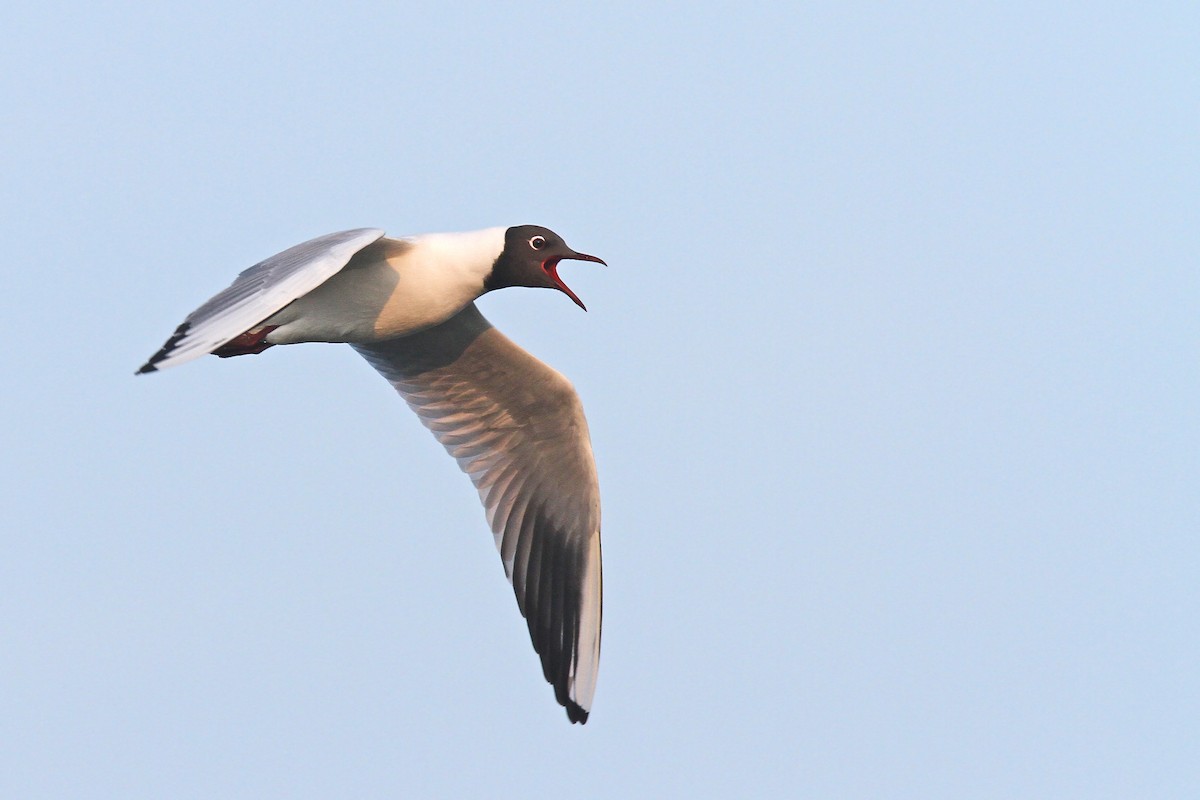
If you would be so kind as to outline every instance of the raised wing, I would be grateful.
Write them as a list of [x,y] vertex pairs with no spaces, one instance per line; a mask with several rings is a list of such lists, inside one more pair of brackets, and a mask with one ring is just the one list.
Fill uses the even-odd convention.
[[311,291],[342,269],[356,253],[384,236],[384,230],[364,228],[324,235],[292,247],[243,271],[231,286],[216,295],[189,315],[162,347],[138,372],[145,373],[182,363],[213,351],[276,313],[298,298]]
[[353,345],[397,390],[474,482],[547,679],[572,722],[586,722],[595,688],[601,637],[602,593],[599,486],[586,423],[580,401],[567,379],[517,346],[490,325],[473,304],[448,321],[418,334],[369,345]]

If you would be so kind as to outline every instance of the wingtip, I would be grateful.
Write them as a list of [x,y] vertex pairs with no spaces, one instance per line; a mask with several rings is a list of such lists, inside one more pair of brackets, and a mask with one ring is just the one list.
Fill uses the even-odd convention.
[[585,724],[591,711],[579,704],[571,694],[566,683],[556,681],[552,676],[547,676],[547,680],[553,689],[556,701],[563,707],[571,724]]
[[159,371],[158,364],[168,358],[176,348],[180,341],[188,332],[191,326],[190,322],[186,321],[177,327],[175,331],[159,351],[154,354],[134,375]]

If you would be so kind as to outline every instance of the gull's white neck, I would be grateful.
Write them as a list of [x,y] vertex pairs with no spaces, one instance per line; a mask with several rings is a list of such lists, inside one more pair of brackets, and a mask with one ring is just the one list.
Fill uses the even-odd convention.
[[419,253],[421,260],[428,260],[455,274],[476,276],[480,284],[486,279],[495,261],[504,249],[506,227],[495,227],[468,232],[422,234],[403,239],[412,244],[415,253]]

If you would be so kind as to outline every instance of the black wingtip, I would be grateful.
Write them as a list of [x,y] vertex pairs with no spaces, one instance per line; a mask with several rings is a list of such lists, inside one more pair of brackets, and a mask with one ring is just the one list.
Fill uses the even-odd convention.
[[182,338],[186,336],[190,328],[190,323],[186,321],[179,325],[175,331],[158,352],[153,355],[135,374],[135,375],[148,373],[158,371],[157,364],[167,358],[179,343]]
[[564,704],[570,723],[586,724],[589,716],[589,712],[576,704],[569,701]]

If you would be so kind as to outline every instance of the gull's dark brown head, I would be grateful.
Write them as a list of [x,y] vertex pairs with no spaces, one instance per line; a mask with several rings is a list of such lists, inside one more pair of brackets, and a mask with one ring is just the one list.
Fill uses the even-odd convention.
[[557,272],[558,263],[563,260],[579,260],[606,264],[600,258],[577,252],[568,247],[561,237],[547,228],[531,225],[509,227],[505,234],[504,249],[494,263],[484,285],[486,291],[513,286],[552,288],[564,293],[586,311],[585,306],[560,278]]

